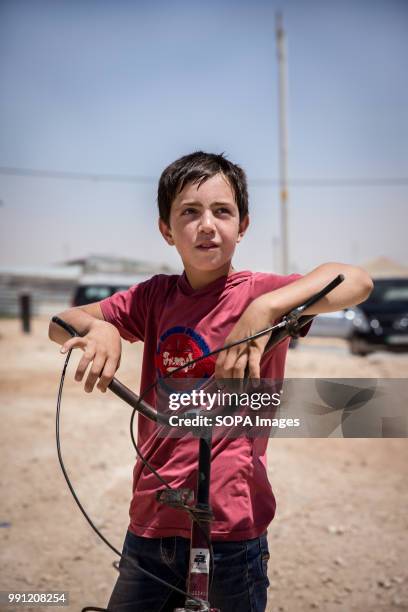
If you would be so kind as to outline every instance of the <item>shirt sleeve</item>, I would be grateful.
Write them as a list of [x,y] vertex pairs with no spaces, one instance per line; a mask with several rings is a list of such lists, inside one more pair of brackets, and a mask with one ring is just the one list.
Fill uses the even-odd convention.
[[[292,283],[293,282],[302,278],[302,274],[295,273],[288,275],[282,275],[263,273],[256,273],[254,276],[254,298],[258,297],[258,296],[281,288]],[[312,321],[300,329],[300,337],[305,337],[308,333],[312,325]]]
[[132,343],[138,340],[144,341],[147,315],[149,307],[152,279],[133,286],[127,290],[118,292],[100,302],[101,309],[105,320],[115,326],[122,337]]

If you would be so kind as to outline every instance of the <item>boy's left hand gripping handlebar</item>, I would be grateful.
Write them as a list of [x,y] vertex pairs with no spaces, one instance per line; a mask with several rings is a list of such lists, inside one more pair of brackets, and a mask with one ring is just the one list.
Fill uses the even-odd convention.
[[[158,412],[143,400],[140,400],[139,396],[122,383],[115,378],[113,378],[108,387],[112,392],[127,403],[132,407],[135,408],[142,414],[148,418],[163,425],[168,425],[168,416]],[[79,337],[80,335],[73,327],[58,317],[53,315],[52,322],[53,322],[61,327],[73,337]]]

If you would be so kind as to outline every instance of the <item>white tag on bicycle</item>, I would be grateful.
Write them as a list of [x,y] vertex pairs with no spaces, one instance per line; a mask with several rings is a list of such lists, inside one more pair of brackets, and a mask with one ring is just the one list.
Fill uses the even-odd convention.
[[210,554],[208,549],[202,548],[191,548],[191,573],[209,573],[210,558]]

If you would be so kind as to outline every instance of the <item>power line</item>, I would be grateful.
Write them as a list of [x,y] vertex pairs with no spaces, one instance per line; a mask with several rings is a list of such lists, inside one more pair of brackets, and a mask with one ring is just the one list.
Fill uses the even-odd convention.
[[103,182],[142,183],[148,184],[157,182],[157,178],[148,176],[112,174],[88,173],[64,171],[44,170],[10,167],[0,167],[0,174],[25,177],[44,178],[58,179],[79,180]]
[[[316,178],[306,179],[300,178],[288,179],[287,183],[293,187],[353,187],[376,186],[403,186],[408,185],[408,177],[399,177],[361,178],[352,177],[348,178],[342,178],[332,178],[326,179]],[[272,179],[254,179],[249,181],[252,184],[269,186],[270,185],[279,185],[279,181]]]
[[[131,183],[142,184],[157,184],[158,178],[152,176],[140,175],[113,174],[72,172],[68,171],[40,170],[24,168],[10,167],[0,167],[0,175],[40,178],[103,182]],[[295,188],[336,187],[404,186],[408,185],[408,177],[381,177],[377,178],[361,177],[353,177],[347,178],[344,177],[340,178],[311,178],[307,179],[301,178],[288,179],[288,184]],[[248,179],[249,183],[254,186],[279,186],[280,183],[278,179],[259,178]]]

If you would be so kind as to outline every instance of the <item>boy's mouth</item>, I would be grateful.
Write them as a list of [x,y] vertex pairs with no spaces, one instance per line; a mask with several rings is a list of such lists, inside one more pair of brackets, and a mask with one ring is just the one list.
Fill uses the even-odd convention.
[[218,245],[214,243],[210,242],[208,243],[203,243],[196,246],[196,248],[200,249],[201,250],[212,250],[218,248]]

